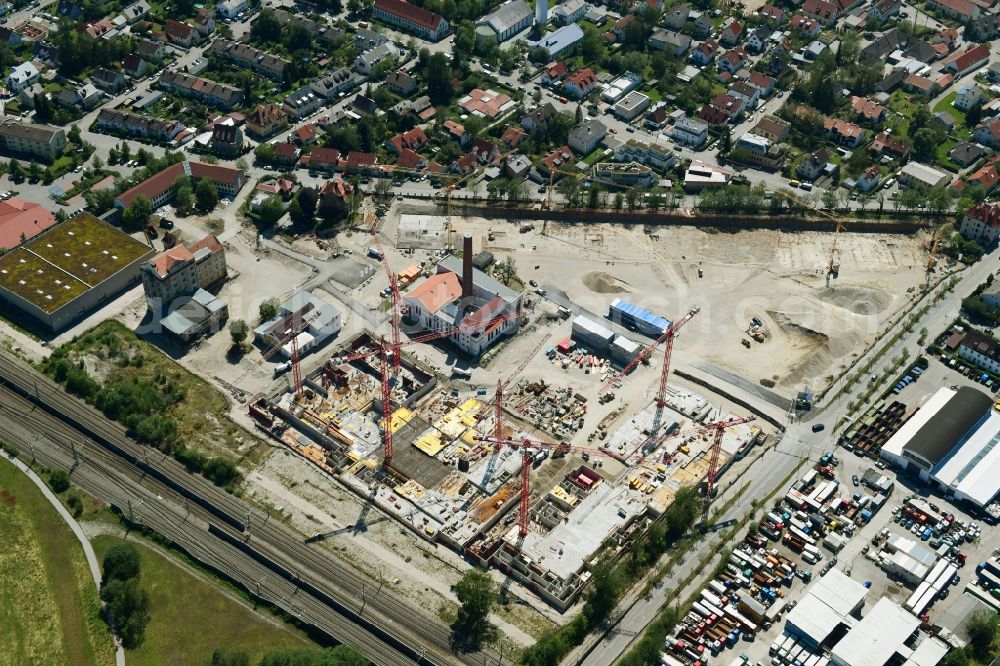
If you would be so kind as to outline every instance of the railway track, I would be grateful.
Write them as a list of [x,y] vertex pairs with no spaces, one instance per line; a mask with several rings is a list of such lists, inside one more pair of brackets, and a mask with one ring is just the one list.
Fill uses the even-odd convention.
[[[496,656],[486,651],[455,653],[450,648],[451,632],[440,620],[396,597],[356,571],[304,544],[302,537],[196,474],[188,473],[178,462],[129,439],[123,429],[20,361],[3,355],[0,370],[0,433],[50,466],[71,470],[79,484],[189,550],[190,554],[242,584],[249,592],[280,607],[338,641],[359,645],[375,663],[480,664],[500,663]],[[32,433],[41,431],[45,439],[32,441]]]

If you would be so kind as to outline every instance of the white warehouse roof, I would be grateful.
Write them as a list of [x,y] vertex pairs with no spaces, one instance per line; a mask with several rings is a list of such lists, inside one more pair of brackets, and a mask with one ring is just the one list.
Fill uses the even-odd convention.
[[953,489],[959,499],[966,498],[980,506],[988,504],[1000,491],[1000,419],[1000,413],[991,409],[969,436],[959,443],[933,470],[932,474],[940,483]]
[[885,666],[897,651],[906,658],[912,652],[903,644],[918,627],[920,623],[917,618],[887,598],[880,598],[874,607],[832,650],[833,662],[839,666]]

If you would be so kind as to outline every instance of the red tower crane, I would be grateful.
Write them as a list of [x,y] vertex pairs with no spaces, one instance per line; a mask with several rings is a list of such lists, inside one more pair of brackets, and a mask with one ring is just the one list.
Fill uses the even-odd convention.
[[[383,266],[388,278],[391,291],[391,325],[390,338],[393,350],[398,349],[400,342],[400,326],[401,298],[396,275],[389,264],[387,256],[382,246],[379,235],[380,227],[377,216],[373,213],[368,213],[366,221],[379,253]],[[393,361],[394,374],[399,372],[399,356],[395,355]]]
[[257,360],[247,369],[236,378],[233,383],[237,384],[255,368],[261,365],[286,344],[292,342],[292,355],[291,360],[296,392],[296,396],[301,389],[301,374],[299,368],[299,358],[297,340],[297,336],[318,316],[319,312],[313,311],[302,317],[295,315],[289,318],[290,326],[286,333],[282,336],[269,348],[262,353],[261,358]]

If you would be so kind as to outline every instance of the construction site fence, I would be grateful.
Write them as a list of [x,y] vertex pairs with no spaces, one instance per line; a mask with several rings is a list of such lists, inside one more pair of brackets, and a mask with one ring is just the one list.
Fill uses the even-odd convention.
[[[778,215],[752,215],[737,213],[729,214],[712,211],[646,210],[574,208],[545,209],[535,204],[524,205],[490,204],[481,200],[469,201],[456,194],[452,199],[451,214],[458,215],[578,224],[593,224],[612,223],[633,225],[638,224],[654,226],[694,226],[740,230],[767,229],[785,231],[808,231],[831,232],[836,230],[837,222],[831,218],[786,212]],[[843,231],[861,233],[877,233],[910,234],[930,227],[941,220],[925,212],[920,218],[888,219],[889,213],[885,213],[883,219],[855,219],[843,218]],[[437,200],[432,212],[440,213],[446,202]],[[430,212],[426,207],[408,206],[416,212]],[[406,195],[413,198],[435,199],[433,195],[418,196]]]

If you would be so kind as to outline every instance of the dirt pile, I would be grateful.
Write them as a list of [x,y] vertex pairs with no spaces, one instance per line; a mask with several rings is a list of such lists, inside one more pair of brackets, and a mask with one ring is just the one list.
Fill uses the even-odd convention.
[[631,287],[611,274],[603,271],[593,271],[584,275],[582,279],[585,286],[592,291],[603,294],[622,293],[631,291]]

